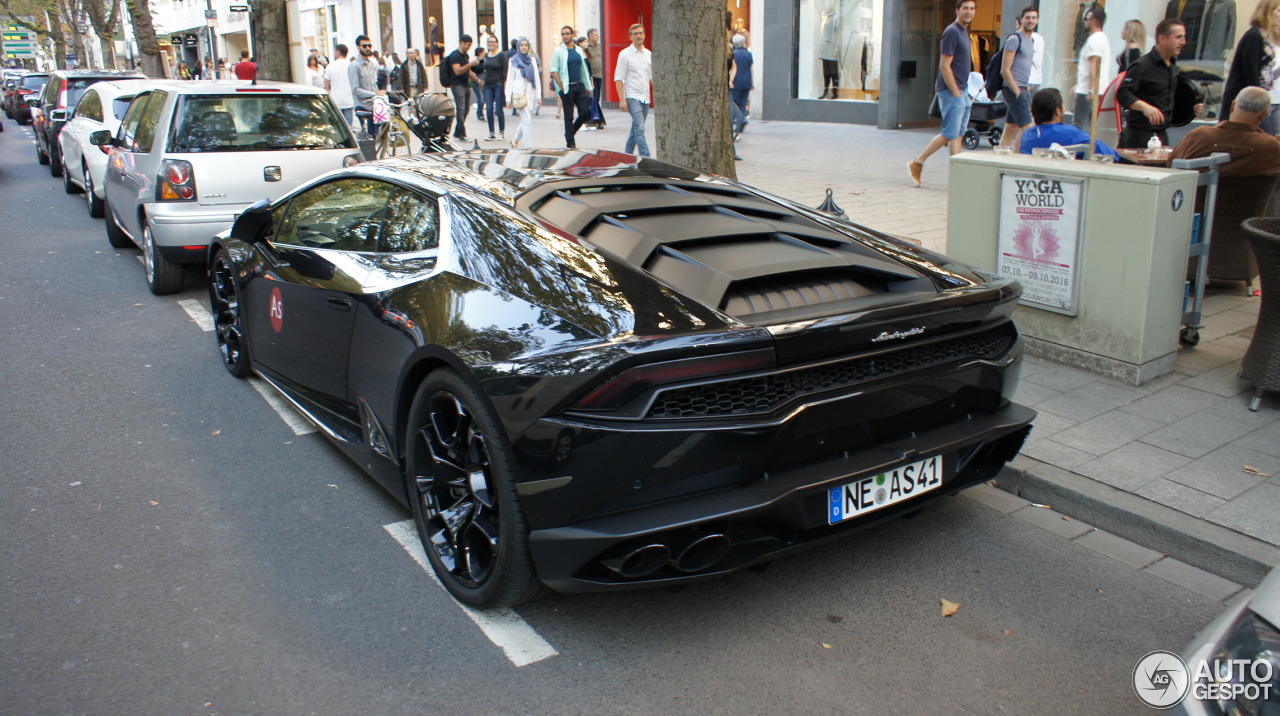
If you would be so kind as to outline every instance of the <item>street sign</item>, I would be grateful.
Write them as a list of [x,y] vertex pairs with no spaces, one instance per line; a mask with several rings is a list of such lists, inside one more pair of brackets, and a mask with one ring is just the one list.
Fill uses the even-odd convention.
[[215,28],[218,26],[217,11],[209,9],[204,12],[206,23],[209,28]]
[[34,33],[20,26],[11,24],[4,26],[0,37],[3,41],[3,55],[5,59],[16,58],[33,58],[37,56],[38,43]]
[[245,13],[249,12],[249,5],[229,5],[229,12],[236,13]]

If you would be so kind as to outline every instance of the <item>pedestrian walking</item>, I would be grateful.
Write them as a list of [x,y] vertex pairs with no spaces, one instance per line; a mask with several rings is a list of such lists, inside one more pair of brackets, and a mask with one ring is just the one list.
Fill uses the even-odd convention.
[[466,140],[465,121],[469,113],[471,92],[470,83],[475,76],[473,70],[479,63],[480,59],[471,59],[469,53],[474,42],[470,34],[463,34],[460,39],[458,48],[446,57],[441,74],[441,82],[450,90],[455,106],[455,125],[453,137],[462,140]]
[[504,86],[506,100],[519,115],[520,123],[513,134],[511,145],[514,149],[522,139],[525,150],[532,148],[531,120],[533,112],[541,103],[542,96],[539,67],[536,59],[531,52],[531,45],[528,39],[521,37],[517,42],[517,52],[511,56]]
[[598,29],[590,28],[587,34],[587,42],[583,49],[586,55],[592,79],[592,99],[591,116],[594,120],[589,123],[590,128],[596,130],[603,129],[607,123],[604,116],[601,103],[604,85],[603,74],[604,47],[600,42],[600,34]]
[[589,66],[577,44],[575,30],[566,24],[561,30],[562,44],[557,47],[553,53],[551,64],[551,78],[553,87],[561,99],[565,131],[566,146],[571,149],[576,148],[576,134],[589,118],[592,86]]
[[930,156],[944,146],[948,146],[950,155],[954,156],[962,151],[962,137],[968,122],[971,100],[966,90],[968,78],[972,69],[970,36],[968,29],[976,13],[976,0],[958,0],[956,6],[956,20],[944,30],[940,44],[939,72],[935,84],[935,97],[942,114],[942,125],[940,133],[933,138],[919,156],[908,163],[909,175],[915,186],[920,186],[923,166]]
[[651,157],[645,136],[645,127],[650,103],[652,78],[652,52],[643,46],[647,34],[642,24],[637,23],[630,26],[628,33],[632,44],[620,51],[616,64],[614,78],[618,96],[623,100],[625,107],[631,118],[631,126],[624,152],[638,152],[641,157]]
[[1108,87],[1113,77],[1110,60],[1111,55],[1109,41],[1103,31],[1107,14],[1102,6],[1095,3],[1083,16],[1082,21],[1089,34],[1080,50],[1077,65],[1077,78],[1074,92],[1073,125],[1086,131],[1090,131],[1092,120],[1092,114],[1098,95]]
[[415,49],[409,48],[406,53],[407,58],[397,73],[397,89],[408,97],[413,98],[426,91],[428,86],[428,78],[426,69],[420,59],[419,52]]
[[1225,85],[1219,118],[1230,116],[1232,103],[1239,92],[1246,86],[1256,86],[1268,91],[1271,98],[1271,109],[1261,123],[1262,130],[1273,135],[1280,134],[1280,0],[1260,0],[1250,19],[1250,27],[1241,37],[1232,60]]
[[348,76],[355,105],[360,111],[356,113],[362,118],[362,123],[369,137],[377,137],[378,127],[373,118],[373,98],[385,94],[385,90],[378,87],[378,72],[379,68],[372,42],[368,36],[361,35],[356,38],[359,56],[348,66]]
[[250,55],[250,51],[246,49],[241,51],[240,56],[240,61],[235,64],[232,68],[236,78],[240,80],[252,80],[256,79],[258,70],[256,63],[252,62]]
[[354,108],[355,104],[349,77],[350,60],[348,59],[349,47],[344,44],[337,44],[335,48],[335,58],[327,68],[327,80],[329,92],[335,104],[344,118],[352,129],[357,129],[354,117]]
[[[505,115],[504,111],[505,85],[508,69],[508,57],[506,52],[501,51],[496,37],[489,35],[487,39],[487,53],[476,70],[480,76],[484,108],[487,116],[488,132],[487,140],[505,139]],[[495,118],[499,134],[494,134]]]
[[[1126,124],[1119,143],[1121,148],[1145,148],[1153,136],[1158,138],[1162,145],[1168,146],[1167,130],[1170,124],[1180,69],[1175,60],[1187,42],[1185,25],[1179,20],[1166,18],[1155,27],[1155,47],[1131,66],[1119,86],[1117,93],[1117,104],[1126,108]],[[1193,116],[1199,116],[1202,109],[1202,102],[1193,107]]]
[[326,80],[325,69],[320,62],[318,56],[312,55],[307,58],[306,75],[307,81],[309,85],[322,89],[326,89]]
[[746,47],[747,37],[741,34],[736,34],[730,39],[733,47],[731,62],[729,88],[731,102],[739,109],[741,116],[740,125],[734,129],[736,135],[748,122],[748,103],[750,91],[754,88],[752,71],[754,60],[752,53]]
[[1018,31],[1004,40],[1001,72],[1004,82],[1002,93],[1007,109],[1006,125],[1000,141],[1001,146],[1017,147],[1020,134],[1034,125],[1031,109],[1032,92],[1029,88],[1034,48],[1033,33],[1038,23],[1038,11],[1035,6],[1028,6],[1021,11],[1018,20]]

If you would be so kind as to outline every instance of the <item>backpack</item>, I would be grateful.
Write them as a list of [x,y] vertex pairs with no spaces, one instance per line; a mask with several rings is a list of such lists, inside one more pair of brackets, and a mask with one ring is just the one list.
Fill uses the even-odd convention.
[[[983,72],[983,77],[986,93],[989,100],[994,102],[997,94],[1004,88],[1004,79],[1002,73],[1004,43],[1002,42],[999,50],[993,53]],[[1015,53],[1020,51],[1021,41],[1021,33],[1014,33],[1010,36],[1018,36],[1018,43]]]
[[454,74],[451,67],[446,58],[439,63],[439,78],[442,86],[449,89],[452,85]]

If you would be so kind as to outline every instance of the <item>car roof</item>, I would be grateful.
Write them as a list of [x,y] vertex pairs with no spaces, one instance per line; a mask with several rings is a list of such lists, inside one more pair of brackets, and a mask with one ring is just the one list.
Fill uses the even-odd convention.
[[295,94],[326,95],[328,91],[309,85],[271,81],[222,80],[166,80],[152,80],[153,84],[145,89],[163,89],[172,93],[188,95],[213,94],[234,94],[238,92],[250,92],[254,91],[267,93],[276,92]]
[[111,79],[115,78],[124,79],[146,79],[146,75],[136,72],[99,69],[97,70],[57,70],[50,74],[70,79],[89,78],[100,77],[104,79]]

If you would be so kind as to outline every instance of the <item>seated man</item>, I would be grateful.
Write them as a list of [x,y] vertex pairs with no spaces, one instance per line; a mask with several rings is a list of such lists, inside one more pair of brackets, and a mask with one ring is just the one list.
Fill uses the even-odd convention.
[[[1031,111],[1035,126],[1023,132],[1021,138],[1019,152],[1025,154],[1031,154],[1034,148],[1047,148],[1056,143],[1062,146],[1081,144],[1087,144],[1090,138],[1090,134],[1074,126],[1062,123],[1064,112],[1062,95],[1056,88],[1044,88],[1036,92],[1031,100]],[[1095,141],[1094,150],[1095,154],[1106,154],[1117,158],[1116,151],[1100,141]]]
[[1280,140],[1259,128],[1270,109],[1270,94],[1260,87],[1247,87],[1240,92],[1232,103],[1229,118],[1215,126],[1197,128],[1188,133],[1174,149],[1172,159],[1191,159],[1207,156],[1214,152],[1225,152],[1231,156],[1231,161],[1219,168],[1222,175],[1246,176],[1266,176],[1280,174]]

